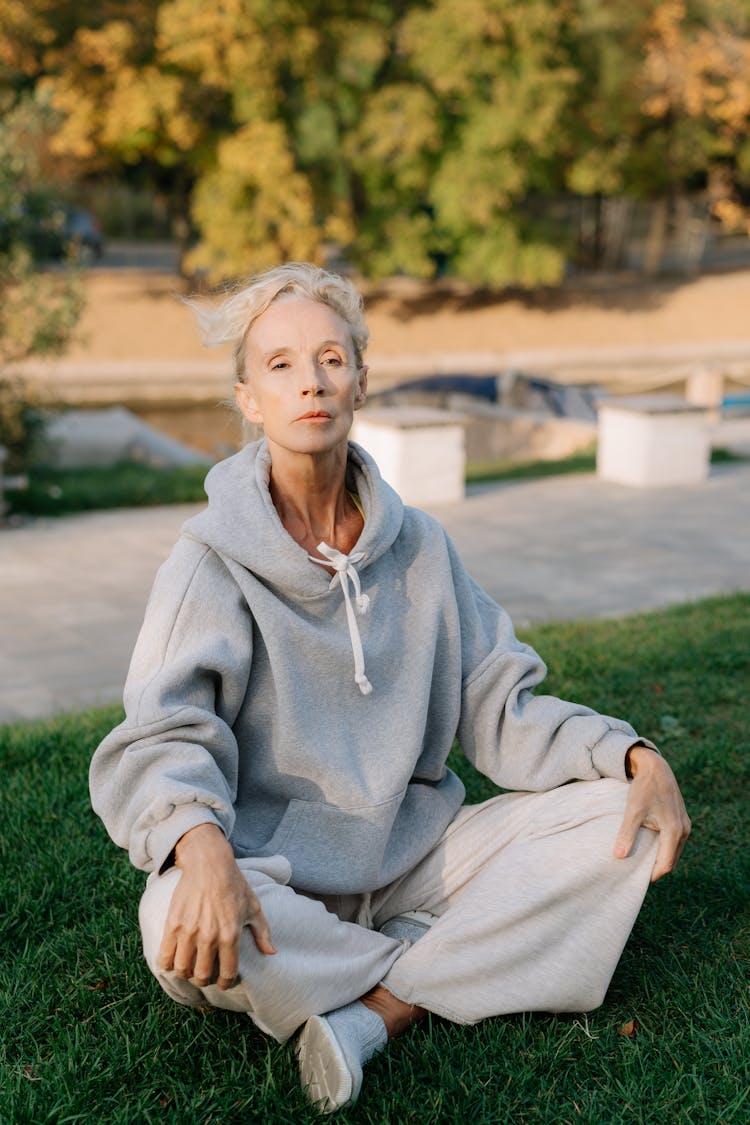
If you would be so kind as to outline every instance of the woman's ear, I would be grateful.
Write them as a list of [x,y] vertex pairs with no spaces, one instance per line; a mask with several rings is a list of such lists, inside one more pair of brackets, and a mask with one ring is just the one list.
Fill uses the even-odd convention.
[[243,416],[249,423],[263,425],[263,418],[258,408],[251,390],[248,384],[243,382],[236,382],[234,385],[235,398],[238,408]]
[[364,364],[359,370],[358,387],[354,399],[354,408],[358,409],[365,403],[367,392],[367,379],[368,367]]

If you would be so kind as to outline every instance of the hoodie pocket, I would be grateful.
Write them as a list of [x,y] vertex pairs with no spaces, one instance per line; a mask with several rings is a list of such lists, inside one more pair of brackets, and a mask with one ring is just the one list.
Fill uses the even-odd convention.
[[359,893],[381,885],[384,856],[394,823],[404,796],[403,792],[380,804],[351,810],[341,809],[324,803],[292,799],[279,825],[263,851],[284,855],[291,864],[293,886],[318,892]]

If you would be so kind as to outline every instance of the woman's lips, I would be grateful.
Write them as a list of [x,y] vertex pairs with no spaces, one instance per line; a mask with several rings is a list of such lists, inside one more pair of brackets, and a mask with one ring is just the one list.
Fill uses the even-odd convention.
[[331,420],[332,416],[331,414],[325,411],[315,411],[313,412],[309,412],[297,418],[296,421],[324,421]]

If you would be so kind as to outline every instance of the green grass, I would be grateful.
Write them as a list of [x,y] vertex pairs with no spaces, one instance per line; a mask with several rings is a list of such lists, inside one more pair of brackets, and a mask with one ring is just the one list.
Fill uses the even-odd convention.
[[[549,690],[631,718],[638,729],[657,738],[681,781],[695,830],[678,870],[651,889],[602,1008],[587,1016],[525,1015],[492,1019],[472,1029],[435,1020],[400,1039],[368,1066],[360,1102],[335,1120],[356,1123],[548,1123],[552,1125],[685,1125],[747,1122],[750,1117],[750,1008],[747,1002],[747,966],[750,961],[747,688],[750,670],[750,596],[739,595],[618,621],[541,627],[525,635],[549,660]],[[320,1120],[299,1092],[291,1048],[270,1042],[239,1014],[180,1008],[160,992],[141,960],[136,908],[144,877],[112,843],[88,806],[86,766],[99,739],[120,717],[116,707],[48,721],[0,729],[0,1029],[0,1121],[5,1125],[85,1122],[94,1125],[295,1123]],[[492,795],[493,788],[457,760],[473,801]],[[618,1033],[631,1018],[639,1025],[634,1039]]]
[[[576,473],[587,473],[596,471],[596,447],[554,460],[518,461],[476,461],[467,464],[465,476],[467,483],[525,480]],[[726,449],[716,448],[711,451],[711,464],[718,464],[747,459]]]
[[34,515],[59,515],[91,510],[205,501],[203,485],[208,466],[202,464],[170,468],[156,468],[132,462],[125,462],[108,467],[71,469],[36,468],[30,471],[28,489],[8,491],[6,501],[10,512]]
[[[6,501],[10,513],[41,516],[61,515],[84,511],[165,504],[202,502],[206,499],[203,484],[207,470],[205,464],[168,468],[157,468],[132,462],[123,462],[110,467],[69,469],[37,468],[30,470],[28,489],[8,491]],[[592,450],[575,454],[561,460],[517,462],[499,461],[469,463],[466,470],[466,479],[469,483],[522,480],[595,470],[596,453]],[[725,450],[716,449],[712,454],[712,463],[741,459]]]

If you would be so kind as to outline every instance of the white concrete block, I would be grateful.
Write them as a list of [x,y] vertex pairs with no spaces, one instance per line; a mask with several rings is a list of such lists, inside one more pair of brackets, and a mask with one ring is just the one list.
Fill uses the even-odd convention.
[[465,490],[465,434],[461,416],[437,409],[414,407],[385,407],[363,410],[356,417],[351,437],[373,455],[383,477],[399,494],[405,503],[415,506],[425,506],[464,499]]
[[605,401],[599,404],[597,474],[602,479],[618,483],[643,487],[675,485],[698,483],[707,477],[710,460],[710,434],[708,410],[672,396],[645,395]]
[[713,410],[720,413],[724,392],[724,372],[704,367],[698,367],[688,375],[686,383],[686,398],[690,404],[713,409]]

